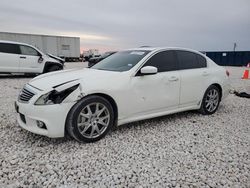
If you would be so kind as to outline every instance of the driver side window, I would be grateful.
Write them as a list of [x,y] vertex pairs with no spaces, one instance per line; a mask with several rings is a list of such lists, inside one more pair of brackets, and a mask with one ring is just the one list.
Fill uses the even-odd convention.
[[153,66],[157,68],[159,73],[160,72],[173,71],[178,69],[178,67],[175,54],[174,51],[170,50],[166,51],[163,51],[156,54],[152,57],[145,63],[143,67],[148,66]]
[[28,46],[20,45],[20,50],[22,55],[38,56],[39,56],[39,53],[34,49]]

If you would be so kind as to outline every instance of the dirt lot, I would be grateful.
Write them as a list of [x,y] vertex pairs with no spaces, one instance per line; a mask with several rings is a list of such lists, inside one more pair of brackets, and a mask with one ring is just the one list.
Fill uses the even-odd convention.
[[[231,95],[223,101],[216,114],[209,116],[203,116],[195,112],[186,112],[133,123],[122,126],[97,143],[81,144],[69,138],[52,139],[30,133],[22,129],[17,125],[15,112],[13,104],[22,86],[32,78],[21,76],[10,76],[2,75],[0,79],[0,165],[0,187],[128,187],[237,187],[250,187],[250,99],[241,98]],[[227,67],[231,74],[232,87],[243,91],[250,86],[250,82],[240,80],[243,68]],[[84,67],[87,63],[68,63],[65,68]]]

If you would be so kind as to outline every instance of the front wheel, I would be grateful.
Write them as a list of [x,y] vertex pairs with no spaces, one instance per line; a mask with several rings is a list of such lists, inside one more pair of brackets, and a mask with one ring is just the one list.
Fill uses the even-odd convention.
[[215,113],[219,106],[220,102],[221,94],[217,86],[212,85],[210,86],[209,86],[204,95],[201,106],[199,110],[201,113],[205,115],[209,115]]
[[88,142],[94,142],[99,140],[105,136],[110,130],[114,123],[114,114],[113,109],[111,105],[105,98],[98,96],[91,96],[84,98],[74,105],[70,111],[67,118],[66,127],[68,133],[74,138],[79,141]]

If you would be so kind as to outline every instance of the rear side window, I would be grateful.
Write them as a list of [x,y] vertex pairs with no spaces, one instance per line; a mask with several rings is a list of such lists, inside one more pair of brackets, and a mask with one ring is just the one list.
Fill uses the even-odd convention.
[[39,53],[34,49],[28,46],[20,45],[21,54],[24,55],[39,56]]
[[16,54],[20,54],[20,52],[18,46],[19,45],[14,44],[4,43],[0,43],[0,52],[5,53]]
[[200,55],[196,54],[197,59],[199,68],[207,67],[206,59]]
[[148,60],[144,66],[153,66],[157,68],[158,68],[158,72],[172,71],[177,70],[177,64],[175,56],[174,51],[164,51],[156,54]]
[[186,51],[176,51],[178,60],[179,62],[179,68],[182,69],[190,69],[201,68],[206,67],[206,59],[199,55],[195,53]]

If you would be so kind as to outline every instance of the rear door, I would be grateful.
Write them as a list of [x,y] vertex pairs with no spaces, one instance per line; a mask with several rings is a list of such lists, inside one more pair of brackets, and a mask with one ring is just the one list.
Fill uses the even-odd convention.
[[19,55],[20,51],[19,50],[18,45],[9,43],[0,43],[0,72],[4,72],[11,73],[19,72]]
[[180,107],[185,107],[190,106],[197,105],[203,97],[204,93],[207,88],[206,80],[210,73],[208,72],[206,60],[205,58],[198,54],[193,52],[180,50],[177,50],[176,52],[180,71],[179,71],[181,79],[180,96]]
[[41,55],[37,50],[29,46],[23,45],[19,45],[21,54],[20,55],[19,60],[20,58],[20,72],[31,73],[37,73],[41,72],[42,68],[42,64],[40,63],[38,63],[38,61]]

